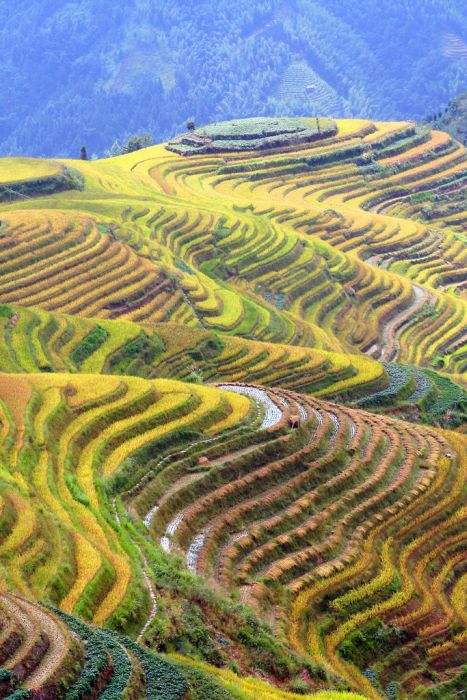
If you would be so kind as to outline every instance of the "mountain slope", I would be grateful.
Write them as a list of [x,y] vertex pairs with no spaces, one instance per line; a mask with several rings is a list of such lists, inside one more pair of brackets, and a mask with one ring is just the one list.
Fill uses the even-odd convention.
[[[11,204],[3,217],[1,269],[5,280],[1,300],[66,312],[77,308],[84,315],[140,321],[172,320],[261,340],[352,352],[364,351],[378,358],[434,367],[457,374],[466,369],[462,341],[465,321],[465,252],[463,244],[464,212],[434,215],[428,225],[418,220],[418,196],[448,193],[451,208],[461,202],[467,161],[465,149],[446,135],[417,128],[407,123],[375,123],[363,121],[340,121],[338,135],[320,139],[297,150],[253,154],[215,155],[182,158],[159,146],[118,158],[92,163],[65,162],[81,171],[84,190],[30,201],[25,211],[24,200]],[[32,268],[27,254],[19,257],[22,236],[33,239],[58,264],[39,263],[40,248],[32,254],[38,259]],[[122,291],[114,258],[127,272],[126,302],[118,301]],[[63,269],[75,276],[77,288],[73,293],[67,287]],[[102,264],[86,252],[91,245],[102,251]],[[9,282],[9,275],[25,278],[21,289]],[[83,254],[81,226],[90,237]],[[102,286],[86,291],[90,279]],[[46,208],[58,209],[51,220]]]
[[[70,697],[210,699],[320,697],[412,698],[455,697],[464,682],[465,596],[466,343],[465,148],[446,133],[404,122],[326,121],[313,118],[221,122],[182,136],[173,143],[102,161],[9,160],[0,165],[0,185],[7,194],[0,204],[0,661],[0,692],[22,689],[38,700],[53,688],[70,688]],[[422,199],[427,195],[437,204],[428,222]]]
[[466,146],[467,140],[467,93],[465,93],[450,101],[443,114],[433,116],[428,120],[432,127],[446,131]]
[[58,3],[52,0],[9,3],[3,0],[0,4],[0,38],[4,48],[0,76],[0,96],[5,105],[0,122],[0,153],[14,155],[78,156],[82,144],[100,155],[117,139],[122,141],[136,131],[151,132],[157,141],[176,134],[189,117],[200,123],[249,115],[326,114],[338,117],[355,116],[378,119],[419,119],[431,112],[438,112],[466,85],[466,12],[463,0],[417,0],[411,3],[346,0],[345,5],[337,0],[264,0],[257,2],[198,1],[195,12],[183,0],[133,0],[123,6],[104,0]]

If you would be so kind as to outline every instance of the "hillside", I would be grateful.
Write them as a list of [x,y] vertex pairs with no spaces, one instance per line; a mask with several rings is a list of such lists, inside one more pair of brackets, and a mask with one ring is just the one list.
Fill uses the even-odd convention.
[[195,11],[185,0],[133,0],[123,4],[104,0],[61,2],[54,0],[19,0],[13,3],[0,0],[0,38],[4,56],[0,68],[0,98],[4,107],[0,121],[0,155],[77,156],[82,145],[101,156],[118,139],[121,143],[134,133],[149,132],[157,142],[179,133],[189,118],[200,124],[241,117],[311,114],[374,119],[421,119],[427,114],[440,112],[467,84],[467,15],[463,0],[422,0],[382,2],[375,0],[282,0],[197,2]]
[[465,145],[467,144],[467,93],[466,93],[450,101],[445,110],[444,113],[436,115],[430,117],[429,122],[433,128],[441,129],[448,132],[452,136]]
[[466,365],[466,148],[447,133],[412,123],[302,117],[216,122],[160,145],[115,158],[97,161],[2,159],[0,167],[0,697],[48,699],[275,700],[300,697],[333,700],[455,698],[465,685],[465,575]]

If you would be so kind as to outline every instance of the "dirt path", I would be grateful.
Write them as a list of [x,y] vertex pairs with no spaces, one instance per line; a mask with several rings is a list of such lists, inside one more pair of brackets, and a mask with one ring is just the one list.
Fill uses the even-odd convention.
[[148,561],[142,549],[134,540],[133,543],[139,552],[143,561],[144,568],[143,573],[144,580],[150,596],[151,602],[151,610],[147,620],[136,638],[138,643],[156,616],[158,610],[156,592],[150,577],[145,570],[150,568]]
[[[134,546],[135,546],[139,553],[143,562],[143,577],[151,599],[151,610],[147,620],[136,638],[137,643],[140,640],[156,616],[158,607],[157,604],[157,598],[154,586],[146,570],[150,568],[147,558],[139,544],[131,537]],[[121,525],[121,519],[117,509],[116,498],[114,498],[112,503],[116,521],[120,527]]]

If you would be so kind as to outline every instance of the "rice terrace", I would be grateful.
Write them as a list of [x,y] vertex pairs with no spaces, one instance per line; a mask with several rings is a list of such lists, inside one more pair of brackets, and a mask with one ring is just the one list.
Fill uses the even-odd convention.
[[294,699],[343,700],[465,697],[467,682],[465,481],[467,468],[466,328],[467,268],[466,148],[448,133],[409,121],[389,122],[311,117],[241,119],[194,128],[166,143],[101,160],[4,158],[0,164],[0,698],[85,700]]

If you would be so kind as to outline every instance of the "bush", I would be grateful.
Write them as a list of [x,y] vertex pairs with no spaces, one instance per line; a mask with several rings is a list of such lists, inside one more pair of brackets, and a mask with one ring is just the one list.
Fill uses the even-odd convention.
[[71,189],[82,190],[84,189],[84,178],[82,174],[74,168],[68,167],[65,170],[65,175],[71,185]]
[[78,367],[89,357],[102,346],[109,336],[108,332],[101,325],[96,325],[94,329],[75,347],[70,356],[74,364]]
[[290,685],[290,689],[294,692],[300,694],[306,694],[310,692],[310,687],[308,683],[304,679],[299,676],[293,679]]
[[403,632],[395,626],[387,625],[381,620],[377,618],[373,620],[364,627],[355,631],[347,637],[340,647],[340,654],[347,661],[349,661],[362,669],[367,667],[374,662],[381,654],[385,654],[400,643],[404,636]]
[[13,310],[8,306],[6,305],[1,304],[0,307],[0,318],[2,318],[11,319],[14,314]]
[[153,145],[153,140],[150,134],[142,134],[140,135],[135,135],[129,138],[129,139],[122,149],[122,154],[126,154],[149,147]]
[[162,352],[164,348],[162,341],[155,333],[151,338],[144,331],[142,333],[119,349],[112,355],[109,361],[109,368],[111,373],[121,374],[125,374],[131,370],[135,362],[137,362],[144,366],[150,366]]
[[81,489],[74,474],[68,472],[65,477],[65,480],[69,490],[75,500],[84,505],[89,507],[90,503],[89,499],[87,496]]
[[192,371],[184,380],[185,382],[192,383],[202,384],[204,380],[203,377],[201,373],[196,371]]

